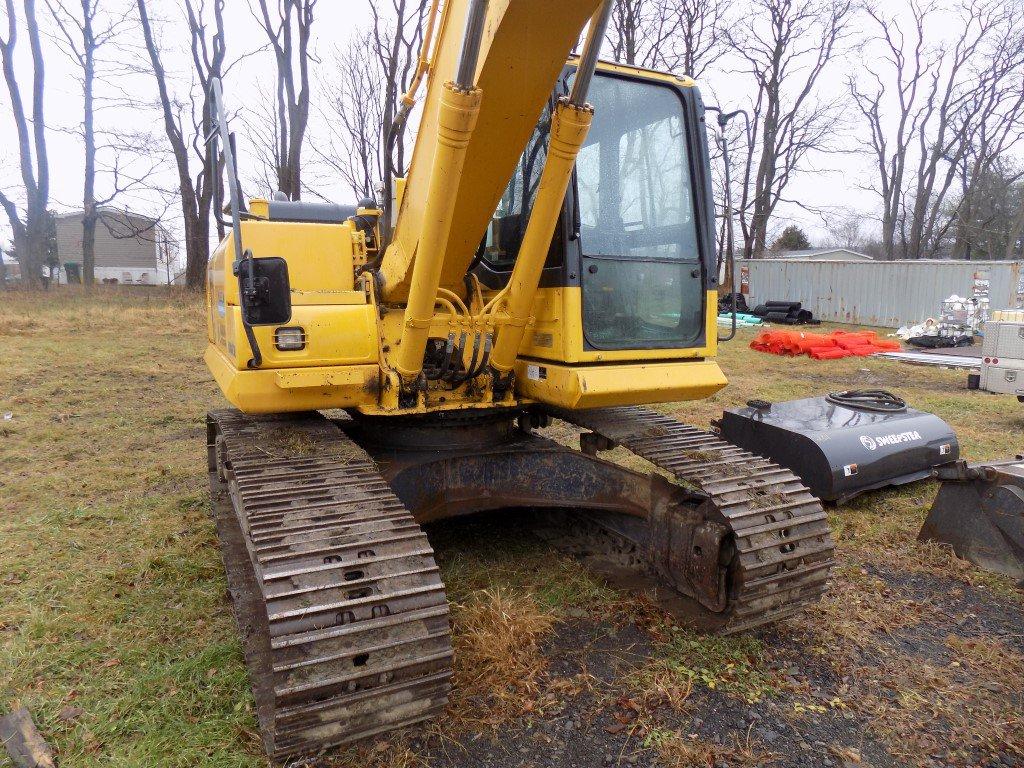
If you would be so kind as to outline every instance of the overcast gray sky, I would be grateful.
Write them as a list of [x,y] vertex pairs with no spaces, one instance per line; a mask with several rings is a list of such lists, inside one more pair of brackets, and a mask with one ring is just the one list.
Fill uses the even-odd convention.
[[[81,122],[82,99],[73,64],[57,51],[52,41],[46,39],[47,89],[46,103],[51,174],[52,206],[59,211],[80,208],[83,164],[79,138],[66,131]],[[856,210],[873,219],[877,200],[861,187],[870,183],[871,159],[862,155],[850,154],[813,158],[787,191],[788,197],[828,208],[836,215]],[[333,48],[344,43],[369,20],[369,0],[319,0],[314,28],[314,48],[320,60],[316,79],[329,78]],[[256,85],[273,83],[273,59],[266,50],[248,57],[231,71],[225,85],[229,108],[242,113],[257,107],[262,96]],[[160,25],[167,67],[177,75],[180,92],[187,92],[190,68],[188,39],[177,0],[150,0],[153,15],[166,20]],[[702,79],[707,98],[727,108],[745,106],[750,90],[749,78],[737,72],[739,61],[725,59]],[[251,15],[247,0],[226,0],[229,61],[260,48],[265,36]],[[9,116],[9,100],[5,87],[0,94],[0,185],[16,197],[20,179],[17,167],[17,144],[13,123]],[[153,130],[160,136],[159,117],[155,110],[114,108],[102,111],[98,125],[123,132]],[[870,48],[832,61],[818,88],[826,98],[844,91],[847,75],[878,55],[876,49]],[[814,242],[828,234],[821,218],[788,204],[777,212],[776,226],[796,220],[808,230]],[[156,91],[151,76],[136,75],[123,80],[119,85],[137,97],[152,100]],[[143,193],[124,200],[124,205],[148,212],[162,209],[157,195]],[[19,63],[25,99],[29,97],[28,39],[23,33],[19,45]],[[329,198],[341,201],[351,196],[343,184],[325,179],[318,191]],[[256,177],[243,166],[254,161],[242,135],[240,150],[243,177]],[[37,11],[42,29],[53,32],[53,25],[43,3]],[[168,163],[159,176],[167,188],[175,187],[174,170]],[[859,127],[854,121],[842,144],[852,150],[857,144],[854,134]],[[314,117],[306,142],[317,142],[320,134]],[[138,54],[129,51],[117,54],[110,48],[104,56],[127,59]],[[943,13],[932,20],[937,32],[951,16]],[[0,238],[10,239],[5,216],[0,223]],[[109,180],[99,178],[99,194],[109,187]],[[176,211],[171,207],[169,223],[174,229]],[[249,187],[248,195],[266,192]],[[303,157],[313,161],[313,152],[307,150]],[[101,86],[104,93],[112,95],[111,87]],[[244,135],[240,120],[234,127]]]

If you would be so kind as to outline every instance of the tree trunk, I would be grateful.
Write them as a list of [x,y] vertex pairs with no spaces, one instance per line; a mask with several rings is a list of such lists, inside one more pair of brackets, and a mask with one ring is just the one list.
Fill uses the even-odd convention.
[[95,279],[95,235],[98,216],[94,204],[85,203],[88,207],[84,208],[82,223],[82,280],[86,291],[90,291]]
[[[186,286],[193,290],[201,290],[205,283],[205,273],[209,257],[209,211],[212,192],[212,166],[215,161],[207,150],[204,169],[200,179],[208,181],[198,193],[189,171],[189,150],[173,111],[164,67],[153,35],[145,0],[136,0],[147,50],[158,87],[165,131],[172,148],[178,173],[181,205],[185,229],[186,263]],[[203,124],[208,125],[206,117]]]
[[[186,268],[185,273],[187,287],[194,290],[200,290],[205,284],[205,278],[209,249],[209,221],[203,222],[194,209],[185,213]],[[200,259],[199,254],[203,254]]]
[[31,130],[15,69],[15,54],[18,26],[13,0],[5,0],[8,23],[8,38],[0,41],[4,77],[10,97],[8,108],[17,129],[19,161],[26,202],[24,222],[13,202],[0,192],[0,202],[9,220],[14,237],[17,257],[22,266],[22,280],[30,287],[38,287],[41,283],[41,270],[47,255],[47,212],[49,197],[49,170],[46,143],[44,105],[44,62],[40,38],[40,29],[36,19],[35,0],[24,0],[23,5],[31,55],[33,76],[31,94],[32,107]]
[[748,258],[763,258],[768,248],[767,237],[768,222],[773,210],[772,192],[775,180],[775,168],[778,157],[777,152],[778,123],[775,111],[779,96],[778,85],[773,80],[768,83],[768,96],[771,105],[765,119],[760,160],[755,180],[753,207],[751,219],[751,237],[746,249]]
[[86,290],[90,290],[94,282],[95,262],[95,233],[98,213],[95,200],[96,154],[94,100],[95,64],[95,43],[93,31],[91,10],[83,4],[83,47],[84,51],[83,70],[83,96],[84,102],[83,123],[85,158],[83,199],[82,238],[82,280]]
[[25,239],[25,260],[22,264],[23,278],[30,287],[37,288],[43,286],[43,270],[46,264],[47,244],[47,236],[45,224],[45,211],[40,213],[30,212],[27,216]]

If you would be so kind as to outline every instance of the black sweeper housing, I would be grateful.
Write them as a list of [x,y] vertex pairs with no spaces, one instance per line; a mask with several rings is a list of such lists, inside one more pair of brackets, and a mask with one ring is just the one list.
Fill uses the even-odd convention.
[[725,411],[719,426],[724,438],[740,447],[763,456],[793,471],[821,500],[844,501],[866,491],[890,485],[900,485],[933,476],[934,467],[959,459],[959,445],[953,429],[937,416],[908,407],[903,400],[888,392],[875,390],[834,393],[827,396],[775,403],[750,401],[747,407]]

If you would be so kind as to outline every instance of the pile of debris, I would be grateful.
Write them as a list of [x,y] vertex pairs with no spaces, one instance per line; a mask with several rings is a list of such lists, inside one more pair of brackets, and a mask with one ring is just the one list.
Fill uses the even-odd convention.
[[818,360],[826,360],[839,359],[854,356],[868,356],[881,352],[899,351],[901,347],[898,342],[879,339],[877,333],[873,331],[850,332],[839,330],[826,334],[793,331],[763,331],[749,344],[752,349],[779,355],[796,356],[805,355]]
[[777,301],[769,301],[754,308],[750,313],[770,323],[778,323],[787,325],[810,324],[820,324],[820,321],[815,319],[811,311],[803,308],[801,302],[785,301],[779,300]]
[[980,333],[983,322],[987,314],[987,300],[984,304],[973,298],[965,298],[953,294],[942,302],[939,321],[931,317],[919,324],[901,327],[893,335],[917,347],[937,349],[969,346],[973,345],[975,335]]

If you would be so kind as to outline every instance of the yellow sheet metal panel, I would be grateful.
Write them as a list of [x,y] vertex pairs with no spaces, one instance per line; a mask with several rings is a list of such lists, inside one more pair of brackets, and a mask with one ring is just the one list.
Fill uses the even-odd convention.
[[[600,72],[607,72],[626,75],[633,77],[640,76],[646,79],[662,82],[683,87],[695,87],[697,82],[687,75],[679,75],[632,65],[622,64],[609,61],[599,61],[597,69]],[[574,55],[569,58],[569,64],[578,65],[579,57]]]
[[[353,257],[353,230],[350,224],[303,223],[268,221],[248,221],[241,224],[243,249],[251,250],[256,258],[276,256],[287,259],[290,285],[293,291],[329,292],[354,290]],[[227,269],[223,273],[225,296],[229,305],[238,305],[237,279],[230,272],[234,257],[232,241],[229,237],[224,244]]]
[[311,369],[301,372],[312,378],[320,374],[327,383],[313,386],[281,386],[278,376],[288,376],[286,372],[271,370],[241,371],[236,369],[228,358],[213,345],[207,347],[204,358],[227,400],[234,406],[247,413],[277,413],[352,407],[362,404],[376,402],[380,369],[375,365],[352,366],[329,369]]
[[682,361],[619,365],[565,366],[539,361],[518,360],[516,367],[516,387],[519,395],[545,403],[572,409],[644,404],[702,399],[708,397],[726,386],[727,380],[718,365],[712,361]]
[[[440,285],[462,292],[464,275],[504,189],[578,35],[599,4],[599,0],[497,0],[490,3],[476,82],[483,91],[483,102],[458,186],[454,217]],[[393,298],[399,298],[408,290],[409,270],[430,203],[427,189],[434,150],[440,94],[444,81],[453,79],[461,47],[468,0],[451,0],[441,33],[395,235],[384,261],[384,272],[400,278],[389,280]]]
[[707,353],[705,357],[713,357],[717,356],[719,326],[717,321],[718,317],[718,291],[708,291],[706,294],[706,306],[705,315],[706,323],[705,332],[706,344],[705,348]]
[[364,368],[357,366],[343,366],[327,368],[278,370],[276,375],[277,385],[284,389],[304,389],[328,387],[347,387],[355,385],[361,386],[364,382]]
[[367,301],[366,294],[361,290],[347,291],[303,291],[292,289],[291,294],[292,307],[299,306],[332,305],[341,304],[364,305]]
[[562,321],[566,299],[564,293],[570,291],[580,292],[578,288],[543,288],[537,291],[533,309],[534,322],[527,327],[519,353],[520,355],[551,360],[566,360],[566,352],[565,325]]
[[[293,306],[291,322],[278,326],[258,326],[253,329],[263,357],[263,368],[287,368],[374,363],[378,360],[377,332],[373,306],[367,305],[326,305],[322,306]],[[237,369],[245,369],[251,354],[241,321],[240,307],[228,306],[226,314],[228,344],[223,347]],[[274,336],[278,327],[300,327],[305,331],[306,346],[303,350],[286,351],[276,350]]]
[[223,347],[226,342],[226,333],[225,312],[226,300],[224,290],[224,262],[226,246],[226,241],[222,241],[213,251],[207,270],[206,293],[207,323],[207,341]]

